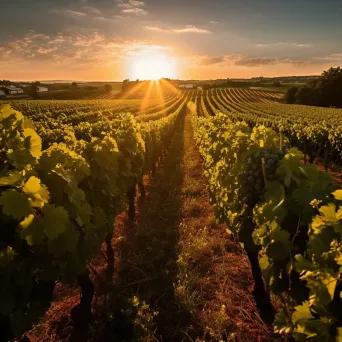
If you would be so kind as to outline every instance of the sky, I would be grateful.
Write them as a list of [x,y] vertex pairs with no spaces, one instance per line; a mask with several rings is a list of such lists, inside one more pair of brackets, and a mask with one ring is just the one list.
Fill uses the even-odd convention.
[[[155,60],[164,59],[158,67],[167,69],[167,76],[183,79],[245,78],[262,76],[315,75],[332,66],[342,65],[342,0],[167,0],[0,0],[0,79],[23,80],[39,80],[120,81],[137,77],[135,69],[152,67]],[[154,62],[144,63],[150,58]]]

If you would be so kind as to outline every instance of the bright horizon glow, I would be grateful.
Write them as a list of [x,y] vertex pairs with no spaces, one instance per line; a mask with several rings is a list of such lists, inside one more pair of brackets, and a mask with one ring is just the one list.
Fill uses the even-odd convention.
[[130,79],[135,80],[135,79],[144,80],[157,80],[163,78],[175,78],[175,64],[170,57],[163,53],[152,53],[149,55],[141,56],[137,56],[135,60],[134,59],[130,65]]

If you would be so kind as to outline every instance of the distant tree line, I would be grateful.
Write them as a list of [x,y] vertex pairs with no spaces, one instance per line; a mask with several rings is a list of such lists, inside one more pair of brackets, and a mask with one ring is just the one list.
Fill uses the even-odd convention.
[[299,104],[316,106],[325,107],[331,107],[342,108],[342,69],[339,67],[335,67],[323,72],[321,76],[318,79],[311,81],[303,87],[298,87],[294,86],[289,88],[285,95],[285,102],[291,104]]
[[0,86],[11,86],[13,83],[9,80],[0,80]]
[[256,86],[266,86],[281,87],[283,86],[281,82],[282,81],[277,80],[272,82],[268,81],[268,83],[265,82],[261,76],[260,78],[256,79],[236,80],[232,79],[228,79],[224,81],[222,80],[215,82],[208,83],[208,82],[204,83],[200,83],[199,86],[204,90],[219,88],[246,88]]

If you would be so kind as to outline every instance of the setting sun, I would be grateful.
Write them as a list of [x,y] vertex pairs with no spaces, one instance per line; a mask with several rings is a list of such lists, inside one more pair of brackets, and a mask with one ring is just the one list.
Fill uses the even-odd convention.
[[132,61],[130,68],[131,79],[150,80],[154,80],[162,78],[175,78],[175,67],[174,63],[168,55],[164,54],[154,54],[149,56],[139,57],[136,60]]

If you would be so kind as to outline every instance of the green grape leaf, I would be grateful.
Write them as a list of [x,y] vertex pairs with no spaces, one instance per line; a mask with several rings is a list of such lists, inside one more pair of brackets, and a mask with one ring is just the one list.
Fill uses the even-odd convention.
[[275,228],[271,231],[270,235],[271,241],[266,250],[267,256],[271,257],[274,260],[282,260],[287,258],[291,248],[290,234],[286,231],[281,229],[280,226],[275,226]]
[[276,173],[280,178],[282,178],[286,187],[289,187],[294,173],[299,170],[300,170],[301,165],[301,161],[304,155],[296,148],[291,148],[281,161]]
[[33,130],[35,129],[34,124],[34,123],[31,119],[25,118],[24,117],[23,128],[29,128]]
[[261,270],[265,270],[269,267],[270,263],[269,262],[269,257],[268,259],[267,255],[263,255],[259,260],[259,263]]
[[295,257],[295,267],[298,272],[311,270],[311,271],[315,270],[315,268],[313,264],[302,256],[303,255],[297,254]]
[[69,224],[68,230],[61,234],[55,239],[51,240],[48,241],[48,249],[50,254],[54,256],[54,258],[59,258],[63,257],[66,253],[71,252],[69,253],[75,252],[77,245],[79,237],[79,234],[75,226],[73,226],[70,221],[70,226]]
[[31,205],[34,207],[43,207],[44,204],[48,202],[49,198],[49,193],[47,189],[43,184],[42,186],[40,179],[36,177],[33,176],[29,178],[29,179],[25,184],[23,188],[23,190],[30,198]]
[[334,297],[334,294],[338,279],[339,278],[335,277],[332,276],[328,273],[326,273],[325,276],[322,281],[326,288],[330,296],[331,301]]
[[340,272],[342,272],[342,253],[340,253],[335,259],[336,263],[340,266]]
[[29,179],[25,184],[22,190],[27,194],[30,195],[32,195],[36,193],[40,190],[40,179],[32,176]]
[[338,200],[342,201],[342,190],[337,190],[331,194],[336,198],[334,199]]
[[[65,247],[69,252],[73,252],[76,250],[78,241],[79,241],[79,233],[76,229],[76,227],[73,227],[73,229],[69,229],[68,232],[67,236],[65,236]],[[65,233],[64,235],[66,235]]]
[[325,227],[323,224],[324,229],[313,230],[313,233],[310,238],[309,245],[309,249],[315,252],[316,257],[322,257],[324,254],[330,250],[330,246],[331,242],[334,238],[336,235],[335,230],[330,227]]
[[42,209],[44,215],[43,219],[45,235],[50,239],[55,239],[67,229],[67,227],[70,223],[67,211],[62,207],[55,207],[54,205],[46,204]]
[[41,143],[41,139],[37,133],[31,128],[25,128],[23,132],[23,134],[26,139],[29,138],[30,144],[30,152],[31,154],[34,158],[38,159],[40,158],[42,154],[41,147],[42,147]]
[[342,342],[342,328],[340,327],[338,327],[337,330],[337,336],[335,342]]
[[36,245],[40,243],[41,243],[44,238],[44,227],[43,220],[40,218],[33,215],[29,215],[27,218],[20,223],[20,229],[21,227],[20,236],[21,238],[26,240],[29,245]]
[[14,185],[20,181],[23,177],[23,176],[20,172],[16,171],[12,171],[14,172],[10,172],[7,176],[0,177],[0,186],[5,186]]
[[336,208],[334,204],[330,202],[327,206],[323,206],[319,208],[320,213],[321,215],[314,216],[311,226],[314,232],[317,234],[321,233],[323,229],[327,227],[328,226],[332,226],[337,224],[339,218],[337,217]]
[[326,272],[320,272],[306,271],[301,277],[302,280],[306,281],[309,288],[314,288],[315,296],[311,297],[310,302],[315,306],[322,307],[330,303],[334,295],[334,292],[338,278],[330,274],[328,268]]
[[340,207],[337,212],[336,215],[336,216],[338,220],[342,220],[342,207]]
[[337,222],[336,212],[335,210],[336,208],[334,204],[333,203],[329,203],[327,206],[323,206],[319,208],[319,210],[321,214],[324,221],[324,222],[328,223],[333,224]]
[[5,191],[1,194],[0,201],[0,205],[2,205],[4,214],[12,217],[15,219],[20,219],[29,215],[34,212],[32,208],[31,209],[30,203],[26,195],[15,190],[11,189]]
[[267,256],[274,260],[283,260],[287,258],[289,253],[291,243],[289,242],[291,241],[277,241],[273,242],[268,245],[266,250]]
[[[10,159],[17,168],[21,168],[28,164],[32,164],[33,160],[32,156],[28,150],[29,149],[23,148],[18,148],[14,149],[10,148],[7,151],[7,155],[8,159]],[[12,141],[12,145],[19,145],[20,143],[19,139],[15,139],[18,141]]]
[[300,305],[296,306],[295,309],[294,313],[292,315],[292,320],[294,324],[298,324],[305,323],[305,321],[309,320],[314,318],[311,313],[309,301],[305,301]]
[[16,118],[14,119],[20,121],[24,119],[23,115],[20,112],[13,110],[9,104],[5,104],[0,106],[0,119],[1,121],[8,118],[8,117],[13,116]]

